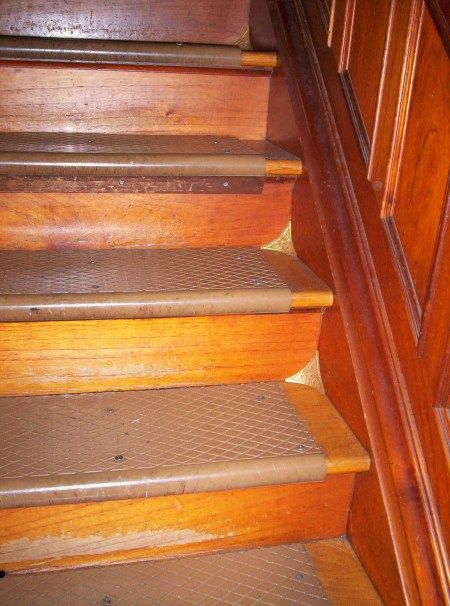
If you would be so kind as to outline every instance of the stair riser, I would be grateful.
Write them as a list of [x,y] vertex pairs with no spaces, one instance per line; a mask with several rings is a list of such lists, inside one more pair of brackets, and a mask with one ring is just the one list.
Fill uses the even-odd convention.
[[16,323],[0,325],[0,396],[124,390],[193,385],[283,380],[304,366],[316,351],[321,319],[320,312],[275,315],[198,317],[194,318],[162,318],[139,320],[103,320],[78,322]]
[[155,195],[109,194],[66,194],[32,193],[2,194],[0,201],[0,248],[10,250],[18,249],[29,250],[71,248],[97,249],[131,247],[186,248],[237,246],[260,246],[274,240],[283,230],[290,219],[290,199],[292,188],[292,180],[277,184],[267,184],[260,195],[229,194],[215,195],[191,194],[187,197],[179,194]]
[[43,131],[121,133],[138,133],[220,135],[234,136],[243,139],[261,139],[265,137],[270,75],[263,72],[215,71],[196,69],[161,68],[147,69],[93,69],[24,67],[18,68],[3,66],[0,70],[0,94],[1,100],[0,131]]
[[2,10],[0,16],[0,33],[6,35],[45,36],[133,40],[147,40],[208,43],[233,45],[241,38],[248,25],[249,0],[234,0],[232,6],[228,0],[197,0],[193,3],[188,3],[184,0],[140,0],[97,0],[91,4],[83,0],[74,0],[69,4],[63,0],[43,0],[32,4],[27,0],[2,0]]
[[344,534],[354,480],[353,474],[329,477],[323,482],[200,494],[162,497],[147,499],[75,505],[64,505],[42,508],[4,510],[0,512],[0,567],[8,572],[58,568],[122,562],[238,548],[252,547],[339,536]]

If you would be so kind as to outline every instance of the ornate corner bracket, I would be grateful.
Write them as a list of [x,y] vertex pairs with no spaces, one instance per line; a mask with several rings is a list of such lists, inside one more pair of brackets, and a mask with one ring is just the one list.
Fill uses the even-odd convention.
[[280,235],[275,239],[267,244],[261,246],[261,249],[266,250],[271,250],[281,252],[288,255],[292,256],[297,257],[293,244],[292,239],[291,222],[289,222]]
[[308,385],[316,389],[320,392],[325,395],[325,391],[320,371],[319,352],[315,351],[309,362],[301,370],[285,380],[287,382]]
[[235,45],[239,47],[243,50],[251,50],[250,35],[250,29],[251,28],[247,27],[235,43]]

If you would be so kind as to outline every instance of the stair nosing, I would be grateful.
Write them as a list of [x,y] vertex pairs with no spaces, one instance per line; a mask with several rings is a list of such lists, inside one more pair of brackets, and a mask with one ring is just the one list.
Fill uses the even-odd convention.
[[137,499],[173,495],[221,491],[304,482],[314,482],[324,480],[327,474],[324,454],[308,453],[253,459],[245,459],[185,465],[174,465],[163,467],[133,470],[102,472],[87,472],[76,474],[63,474],[51,476],[27,476],[19,478],[6,478],[0,480],[0,509],[83,502],[83,503],[107,500]]
[[78,64],[90,64],[100,68],[105,65],[198,67],[208,69],[237,69],[246,71],[257,69],[271,70],[276,66],[277,61],[275,52],[258,52],[243,50],[238,46],[225,45],[119,40],[18,36],[0,35],[0,60],[15,62],[26,61],[40,63],[55,62],[69,65]]

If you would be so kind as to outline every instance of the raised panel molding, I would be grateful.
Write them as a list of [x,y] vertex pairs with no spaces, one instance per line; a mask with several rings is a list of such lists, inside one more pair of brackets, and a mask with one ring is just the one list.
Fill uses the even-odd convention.
[[385,53],[388,36],[391,10],[393,3],[388,0],[381,0],[375,3],[370,0],[347,0],[342,38],[340,69],[342,84],[365,164],[369,166],[371,156],[383,74]]
[[439,254],[442,243],[447,193],[448,164],[444,151],[450,144],[450,130],[442,118],[450,102],[450,72],[446,54],[429,13],[423,1],[415,1],[413,5],[409,27],[409,36],[397,113],[398,117],[393,139],[389,170],[387,174],[382,215],[396,265],[402,281],[409,312],[411,326],[418,346],[424,337],[423,333],[426,328],[431,293],[435,292],[436,272],[441,271],[441,263],[436,262],[443,256]]

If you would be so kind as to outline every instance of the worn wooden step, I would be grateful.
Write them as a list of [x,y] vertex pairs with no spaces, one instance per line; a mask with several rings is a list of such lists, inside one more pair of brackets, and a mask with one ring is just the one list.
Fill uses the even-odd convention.
[[[323,497],[323,490],[335,480],[340,502],[328,501],[336,522],[323,530],[335,532],[336,523],[344,519],[349,503],[348,489],[356,472],[366,471],[369,466],[368,456],[327,399],[309,386],[291,384],[264,383],[252,385],[224,386],[140,392],[53,396],[41,398],[7,398],[0,400],[0,413],[3,450],[0,478],[0,567],[10,571],[42,566],[65,566],[69,560],[60,561],[61,554],[81,557],[85,563],[116,559],[118,529],[125,560],[138,545],[145,557],[158,555],[157,547],[166,547],[166,554],[175,548],[170,533],[161,532],[161,523],[167,531],[188,518],[191,527],[200,533],[186,543],[198,543],[197,549],[208,550],[206,511],[199,507],[197,497],[204,497],[206,509],[224,508],[224,495],[242,496],[243,502],[256,490],[267,491],[263,513],[256,501],[253,512],[256,518],[278,516],[276,500],[281,494],[298,496],[298,487],[303,486],[305,505]],[[232,510],[233,496],[227,511],[223,511],[215,521],[221,529],[216,538],[218,547],[234,546],[235,531],[244,522]],[[305,513],[296,520],[286,519],[269,539],[275,544],[287,530],[286,524],[294,524],[293,533],[305,531]],[[85,536],[85,525],[94,509],[99,517],[89,540],[78,543],[75,538]],[[238,544],[252,543],[254,530],[240,527]],[[313,515],[327,521],[330,511],[320,505]],[[170,495],[177,497],[179,520],[175,522],[170,512],[174,502]],[[145,515],[145,530],[136,532],[134,527],[140,515]],[[71,515],[71,531],[67,534],[62,516],[65,511]],[[103,536],[102,549],[95,549],[96,534]],[[166,520],[156,520],[157,511],[165,511]],[[122,503],[126,503],[130,515],[124,518]],[[32,540],[28,547],[21,540],[27,536]],[[39,550],[46,543],[45,554]]]
[[102,133],[106,134],[203,135],[236,137],[242,139],[264,139],[266,134],[268,100],[270,83],[270,72],[265,70],[215,70],[204,68],[149,66],[114,66],[109,69],[97,69],[75,64],[70,65],[30,63],[18,67],[14,62],[4,61],[0,66],[0,132]]
[[254,313],[286,313],[293,309],[317,308],[332,305],[332,294],[329,288],[300,261],[282,253],[249,248],[217,249],[72,251],[0,251],[0,268],[2,279],[0,290],[0,322],[115,319]]
[[[291,197],[294,180],[274,183],[265,183],[261,193],[233,193],[229,179],[220,179],[223,193],[166,193],[84,193],[24,192],[2,193],[0,197],[0,249],[7,250],[135,248],[188,248],[248,246],[260,247],[276,239],[283,231],[290,219]],[[223,183],[228,183],[229,187],[224,188]],[[203,180],[209,185],[211,180]],[[240,177],[234,180],[242,182]]]
[[96,66],[116,64],[123,65],[166,65],[231,69],[237,69],[245,67],[272,69],[277,66],[277,57],[275,52],[258,52],[243,50],[237,46],[174,43],[170,42],[159,42],[62,38],[16,36],[0,36],[0,61],[30,61],[92,64]]
[[292,375],[307,364],[317,348],[322,314],[319,309],[285,314],[259,314],[112,320],[57,321],[43,322],[13,322],[0,324],[0,395],[28,395],[146,389],[152,388],[282,380]]
[[[74,181],[85,191],[103,191],[105,183],[116,184],[116,191],[126,191],[135,185],[147,188],[155,177],[157,185],[167,192],[167,179],[175,181],[179,191],[179,179],[187,179],[190,183],[188,192],[192,192],[192,179],[206,178],[251,177],[258,178],[261,185],[265,177],[295,177],[302,173],[302,164],[300,159],[265,141],[243,141],[230,137],[133,135],[125,134],[120,135],[92,133],[0,133],[0,189],[10,190],[14,188],[23,191],[37,189],[51,190],[54,184],[57,191],[65,190],[65,181],[69,179],[68,188],[72,191]],[[219,191],[226,192],[230,185],[226,179],[220,179]],[[127,178],[132,180],[125,184]]]
[[74,0],[69,4],[64,0],[41,0],[37,3],[31,3],[27,0],[2,0],[2,9],[0,13],[0,34],[5,35],[44,36],[67,38],[81,38],[131,40],[158,40],[170,42],[174,41],[216,44],[236,44],[245,43],[245,34],[248,28],[249,10],[249,0],[233,0],[232,4],[227,0],[196,0],[191,4],[183,0],[97,0],[90,2],[83,0]]
[[381,606],[381,601],[348,542],[343,538],[258,549],[117,566],[35,575],[13,575],[0,580],[4,606],[58,606],[63,603],[67,606],[106,604],[131,604],[135,606],[181,604],[213,605],[218,604],[306,604],[310,606],[329,604],[337,606]]

